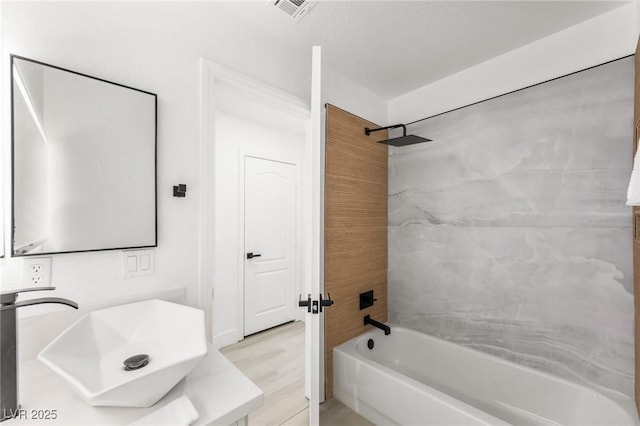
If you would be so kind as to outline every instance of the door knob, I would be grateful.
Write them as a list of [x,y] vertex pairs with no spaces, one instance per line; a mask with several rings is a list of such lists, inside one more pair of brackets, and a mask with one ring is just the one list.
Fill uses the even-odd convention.
[[327,307],[333,305],[334,303],[330,296],[330,293],[328,293],[328,297],[327,299],[323,299],[322,294],[320,294],[319,299],[319,304],[320,306],[319,309],[321,313],[323,311],[323,307]]
[[307,312],[310,313],[312,312],[312,303],[311,296],[309,293],[308,296],[307,300],[302,300],[301,297],[303,296],[299,295],[299,299],[298,306],[301,307],[305,307],[307,308]]
[[255,254],[252,252],[250,252],[246,254],[246,258],[249,259],[253,259],[255,257],[261,257],[261,254]]

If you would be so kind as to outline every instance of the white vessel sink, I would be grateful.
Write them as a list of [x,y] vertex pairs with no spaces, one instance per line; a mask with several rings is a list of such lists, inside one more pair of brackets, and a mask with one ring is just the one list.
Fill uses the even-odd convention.
[[[149,300],[95,311],[84,316],[67,329],[38,354],[38,359],[69,382],[78,395],[92,406],[149,407],[161,398],[187,374],[207,353],[204,312],[194,308],[159,300]],[[148,354],[148,364],[138,369],[126,371],[124,361],[132,356]]]

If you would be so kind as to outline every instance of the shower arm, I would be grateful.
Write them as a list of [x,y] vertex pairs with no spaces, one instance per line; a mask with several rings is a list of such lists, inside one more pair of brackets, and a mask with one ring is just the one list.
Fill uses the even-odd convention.
[[373,132],[384,130],[400,128],[400,126],[403,130],[403,136],[406,136],[406,126],[403,124],[396,124],[398,125],[393,125],[379,128],[371,129],[367,127],[365,127],[365,134],[368,136]]

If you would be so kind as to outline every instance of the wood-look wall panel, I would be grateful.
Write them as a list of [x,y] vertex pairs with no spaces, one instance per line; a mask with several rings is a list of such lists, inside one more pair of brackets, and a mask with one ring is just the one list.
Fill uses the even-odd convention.
[[[330,261],[337,265],[345,264],[355,268],[361,267],[362,265],[375,264],[380,262],[385,259],[386,255],[379,253],[387,247],[380,243],[374,242],[373,244],[368,246],[363,244],[352,244],[347,239],[333,240],[330,244],[339,245],[348,245],[348,247],[340,250],[337,250],[332,254],[325,256],[325,259]],[[335,271],[331,270],[324,273],[326,275],[330,276]],[[357,265],[353,264],[357,261]]]
[[[359,259],[362,264],[367,263],[378,262],[385,257],[379,254],[379,252],[387,247],[382,243],[373,240],[371,244],[361,243],[352,243],[346,236],[345,238],[335,239],[330,242],[331,244],[344,246],[344,248],[335,251],[325,257],[328,260],[338,263],[342,258],[346,262],[352,262]],[[362,262],[363,256],[367,256],[371,260],[366,262]]]
[[372,166],[367,166],[365,159],[354,156],[353,157],[347,156],[342,152],[331,152],[327,151],[326,154],[334,158],[333,162],[340,163],[339,166],[343,168],[349,168],[348,173],[339,174],[334,172],[326,173],[326,177],[340,177],[351,178],[365,182],[378,183],[382,184],[385,182],[379,181],[382,169]]
[[[380,153],[387,151],[387,146],[378,142],[386,138],[380,136],[388,133],[385,131],[375,132],[366,137],[363,129],[357,131],[362,134],[356,136],[360,138],[369,138],[369,146],[350,147],[345,145],[338,145],[327,147],[327,151],[344,154],[344,158],[336,158],[336,163],[329,165],[327,171],[331,172],[335,166],[341,175],[346,172],[348,175],[350,170],[339,170],[339,165],[348,160],[360,164],[363,159],[365,163],[378,170],[384,169],[386,163],[379,157]],[[335,139],[346,138],[354,136],[352,128],[339,132],[327,132],[327,139],[331,138]]]
[[[387,138],[387,131],[376,132],[367,137],[364,133],[364,127],[380,127],[375,124],[333,106],[327,104],[325,186],[325,255],[324,266],[325,294],[330,293],[335,304],[325,311],[325,351],[326,399],[333,398],[333,348],[366,331],[370,326],[363,326],[363,317],[368,314],[380,321],[387,321],[387,207],[388,203],[387,168],[388,150],[387,145],[376,143]],[[372,288],[377,299],[375,306],[359,311],[359,294]]]
[[[333,179],[325,187],[325,189],[329,189],[336,197],[340,196],[345,197],[356,197],[366,204],[378,204],[387,198],[381,196],[380,191],[384,189],[386,185],[368,182],[363,180],[349,179],[334,175],[328,175]],[[358,206],[351,206],[357,208]],[[342,181],[337,181],[339,179]]]
[[[379,193],[382,189],[387,187],[386,184],[374,184],[369,181],[367,182],[365,178],[357,181],[347,183],[329,182],[325,187],[325,191],[330,190],[336,197],[340,196],[349,200],[349,197],[353,197],[357,199],[362,203],[366,205],[373,204],[379,204],[383,201]],[[338,177],[334,175],[326,175],[326,178],[333,179]],[[360,208],[360,205],[352,205],[351,208]],[[335,201],[340,201],[337,197]]]

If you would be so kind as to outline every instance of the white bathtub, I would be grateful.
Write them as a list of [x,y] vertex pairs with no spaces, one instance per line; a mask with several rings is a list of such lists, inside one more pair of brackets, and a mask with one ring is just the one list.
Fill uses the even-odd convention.
[[[335,397],[356,412],[378,425],[578,425],[637,425],[638,421],[633,402],[630,398],[612,391],[599,392],[587,387],[471,349],[411,330],[392,326],[390,335],[386,336],[382,331],[375,329],[334,348],[333,373],[333,388]],[[367,346],[368,339],[373,339],[374,347],[371,351]]]

